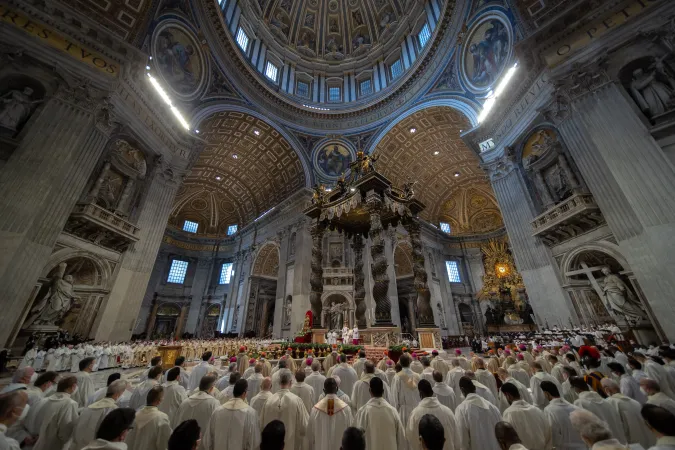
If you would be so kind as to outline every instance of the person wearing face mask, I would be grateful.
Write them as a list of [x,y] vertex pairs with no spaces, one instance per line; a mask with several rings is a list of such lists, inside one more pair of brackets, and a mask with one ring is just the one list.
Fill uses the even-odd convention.
[[29,366],[17,370],[13,375],[12,382],[5,387],[1,391],[0,389],[0,394],[3,394],[22,389],[26,389],[31,382],[31,380],[35,372],[33,368]]
[[89,443],[83,450],[126,450],[128,445],[124,442],[128,433],[132,428],[135,417],[135,413],[133,409],[129,408],[120,408],[110,412],[103,420],[96,433],[96,439]]
[[652,404],[663,408],[675,415],[675,401],[666,395],[661,391],[660,386],[656,381],[648,378],[645,378],[640,381],[641,390],[648,396],[647,404]]
[[19,450],[20,446],[17,441],[6,435],[8,428],[24,417],[28,411],[27,401],[29,397],[25,391],[17,390],[0,396],[0,450]]
[[78,403],[71,399],[71,395],[77,390],[77,379],[73,376],[68,376],[59,381],[57,388],[57,393],[47,398],[45,402],[41,407],[36,419],[36,423],[39,430],[39,436],[34,448],[36,450],[61,450],[71,437],[72,431],[78,416]]
[[35,418],[41,407],[44,404],[46,395],[56,388],[56,380],[59,375],[55,372],[46,372],[40,375],[33,385],[28,387],[25,392],[28,394],[28,407],[26,411],[24,419],[16,422],[7,432],[8,435],[19,442],[24,449],[30,449],[35,444],[39,430],[35,425]]

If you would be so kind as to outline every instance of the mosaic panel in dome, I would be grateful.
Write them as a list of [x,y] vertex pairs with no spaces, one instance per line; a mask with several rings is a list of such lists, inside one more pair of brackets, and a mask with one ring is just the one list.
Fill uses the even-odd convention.
[[[427,206],[420,216],[431,223],[447,222],[452,225],[453,234],[463,234],[475,229],[487,232],[501,227],[501,216],[492,190],[485,173],[479,166],[478,158],[464,143],[460,137],[461,131],[471,128],[468,119],[459,112],[449,107],[432,107],[417,112],[405,118],[387,133],[378,144],[374,152],[378,156],[377,169],[398,186],[410,179],[418,182],[415,190],[416,196]],[[479,220],[480,226],[472,223]],[[496,212],[497,216],[487,214]]]
[[264,121],[249,115],[237,112],[221,112],[210,117],[199,125],[200,135],[207,143],[177,195],[170,223],[178,224],[187,217],[198,217],[210,226],[203,232],[212,233],[226,231],[227,226],[233,224],[244,226],[300,189],[305,186],[305,176],[301,160],[286,139]]

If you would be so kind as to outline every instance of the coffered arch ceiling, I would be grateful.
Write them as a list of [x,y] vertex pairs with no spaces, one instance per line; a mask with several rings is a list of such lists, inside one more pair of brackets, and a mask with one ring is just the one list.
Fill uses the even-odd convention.
[[416,112],[404,118],[391,129],[375,147],[374,154],[379,157],[376,164],[378,170],[390,179],[395,185],[400,186],[409,179],[418,182],[415,188],[416,195],[426,206],[420,217],[436,225],[440,222],[450,223],[453,235],[466,235],[486,233],[504,227],[493,191],[484,171],[479,166],[479,159],[460,139],[460,132],[471,127],[469,121],[460,111],[447,107],[434,106]]
[[199,136],[206,141],[205,147],[177,194],[169,224],[181,228],[185,219],[199,222],[198,234],[224,234],[229,225],[236,224],[241,228],[306,185],[306,176],[301,159],[288,141],[273,127],[265,121],[243,112],[227,111],[215,113],[199,123]]

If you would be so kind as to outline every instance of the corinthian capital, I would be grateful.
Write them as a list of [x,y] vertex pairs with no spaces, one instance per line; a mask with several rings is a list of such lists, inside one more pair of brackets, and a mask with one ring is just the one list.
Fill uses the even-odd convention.
[[572,70],[564,75],[556,79],[553,83],[556,88],[556,95],[560,96],[571,103],[594,92],[611,83],[611,79],[606,70],[606,58],[601,58],[588,64],[575,64]]

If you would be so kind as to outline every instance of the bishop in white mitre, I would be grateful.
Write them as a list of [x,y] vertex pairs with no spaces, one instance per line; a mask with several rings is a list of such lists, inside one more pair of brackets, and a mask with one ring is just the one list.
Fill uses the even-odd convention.
[[269,398],[265,403],[262,414],[261,428],[264,428],[267,424],[273,420],[279,420],[284,423],[286,432],[285,439],[285,450],[301,450],[303,447],[303,440],[305,436],[309,415],[301,399],[290,391],[291,381],[290,373],[282,373],[280,376],[280,390]]
[[459,382],[460,388],[466,399],[457,407],[455,414],[457,430],[460,437],[460,447],[464,450],[500,450],[500,446],[495,436],[494,430],[496,424],[502,420],[499,410],[493,404],[476,394],[476,388],[471,379],[467,377],[462,377]]
[[455,417],[451,409],[441,404],[437,398],[433,397],[434,395],[431,384],[426,380],[421,380],[418,385],[419,393],[421,400],[417,407],[412,412],[406,430],[406,436],[411,450],[423,450],[419,437],[419,423],[424,415],[430,414],[436,417],[442,424],[444,431],[445,441],[443,446],[443,450],[460,450],[459,434],[457,433]]
[[351,408],[348,404],[338,398],[336,394],[338,389],[337,384],[333,378],[327,378],[324,384],[324,392],[326,396],[313,407],[309,417],[307,431],[307,440],[309,449],[335,450],[340,450],[342,436],[345,430],[352,425],[353,419]]
[[400,359],[399,362],[403,368],[394,378],[392,385],[390,399],[391,403],[398,411],[402,422],[406,424],[408,421],[413,409],[417,406],[420,400],[417,388],[421,376],[410,369],[411,359],[408,354],[403,354]]
[[164,389],[160,384],[152,388],[148,393],[146,406],[142,408],[135,414],[134,427],[128,434],[125,441],[129,450],[166,450],[167,448],[169,439],[172,433],[169,417],[158,409],[158,405],[161,403]]
[[74,425],[78,417],[78,404],[71,397],[72,393],[77,389],[77,382],[75,376],[69,376],[60,381],[57,388],[57,393],[50,396],[45,399],[35,420],[36,425],[39,427],[39,436],[33,450],[61,450],[71,437]]
[[[350,397],[354,410],[357,411],[370,400],[371,396],[370,391],[370,380],[376,377],[375,372],[375,367],[373,363],[368,360],[364,365],[363,373],[359,381],[354,386]],[[389,386],[384,382],[384,394],[383,398],[389,402],[390,397]]]
[[163,385],[164,389],[164,395],[162,401],[159,406],[159,410],[165,413],[169,418],[172,428],[174,428],[180,424],[175,421],[177,412],[181,405],[187,398],[187,394],[185,388],[180,383],[181,372],[180,367],[174,367],[169,370],[166,377],[168,381]]
[[256,450],[260,444],[260,430],[257,412],[246,402],[248,383],[246,379],[240,379],[235,384],[233,390],[233,397],[224,404],[215,410],[202,436],[202,446],[204,450],[226,449],[231,450]]
[[102,421],[109,412],[117,408],[117,401],[125,391],[127,386],[127,382],[122,380],[116,380],[107,387],[106,397],[90,405],[82,411],[75,425],[72,437],[73,439],[70,450],[80,450],[96,438],[96,433]]
[[396,409],[391,405],[382,397],[384,393],[384,384],[381,379],[375,377],[370,381],[371,399],[356,413],[355,426],[365,430],[366,446],[367,450],[407,450],[408,446],[405,436],[405,428]]

